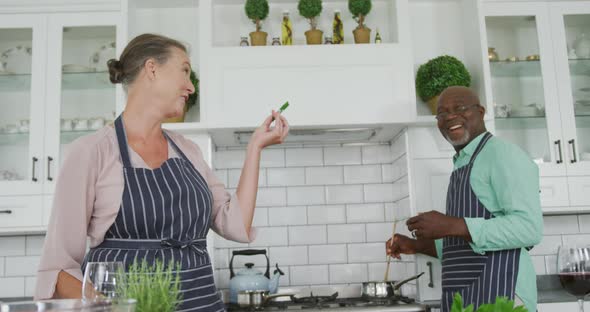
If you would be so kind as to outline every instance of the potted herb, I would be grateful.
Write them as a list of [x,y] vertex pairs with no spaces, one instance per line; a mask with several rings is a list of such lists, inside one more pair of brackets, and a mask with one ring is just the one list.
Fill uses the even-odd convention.
[[471,82],[471,76],[462,62],[453,56],[444,55],[430,60],[426,63],[420,66],[416,75],[416,90],[418,95],[423,101],[428,103],[432,114],[436,114],[438,97],[442,91],[451,86],[462,86],[469,87]]
[[457,292],[454,296],[453,301],[451,308],[451,312],[522,312],[527,312],[528,310],[523,306],[514,307],[514,301],[509,300],[504,297],[497,297],[495,303],[491,304],[484,304],[479,307],[476,311],[473,310],[473,305],[469,305],[468,307],[464,308],[463,300],[461,295]]
[[317,29],[317,18],[320,14],[322,10],[322,0],[299,0],[298,7],[299,12],[301,16],[305,17],[310,22],[311,29],[305,32],[306,40],[307,44],[321,44],[323,32]]
[[174,266],[171,262],[167,267],[159,260],[152,266],[148,265],[145,259],[141,263],[135,262],[129,268],[126,275],[126,282],[118,285],[117,291],[121,294],[123,298],[132,298],[137,301],[135,311],[138,312],[170,312],[175,311],[179,304],[181,299],[180,286],[180,278],[178,274],[172,271],[175,266],[177,271],[180,269],[179,265]]
[[167,119],[163,122],[167,123],[184,122],[185,116],[189,109],[197,105],[197,101],[199,94],[199,80],[196,75],[196,73],[192,70],[191,69],[190,78],[195,90],[193,94],[189,95],[189,97],[185,105],[183,115],[181,116]]
[[370,43],[370,35],[371,29],[365,26],[365,19],[368,14],[371,10],[372,5],[371,0],[348,0],[348,7],[354,18],[358,22],[358,26],[356,28],[353,32],[355,43]]
[[254,46],[262,46],[266,45],[267,39],[267,33],[262,31],[261,30],[261,22],[268,16],[269,10],[269,5],[267,0],[247,0],[245,6],[246,16],[256,24],[256,31],[250,33],[251,45]]

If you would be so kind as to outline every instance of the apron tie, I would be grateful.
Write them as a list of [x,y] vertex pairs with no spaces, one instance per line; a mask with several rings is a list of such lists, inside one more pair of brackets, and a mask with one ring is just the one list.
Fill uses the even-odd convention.
[[183,241],[178,240],[171,238],[161,240],[161,245],[167,247],[182,249],[190,248],[199,254],[204,255],[206,252],[206,240],[202,239]]

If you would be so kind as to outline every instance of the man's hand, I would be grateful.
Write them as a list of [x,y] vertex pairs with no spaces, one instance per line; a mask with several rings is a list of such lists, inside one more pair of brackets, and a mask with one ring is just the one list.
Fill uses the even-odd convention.
[[389,239],[386,243],[386,254],[398,259],[401,259],[400,254],[414,254],[417,252],[416,247],[416,240],[410,238],[406,236],[399,234],[395,234],[394,237]]
[[437,211],[429,211],[431,212],[422,213],[407,220],[406,224],[415,237],[419,239],[437,239],[450,236],[454,236],[461,237],[470,242],[471,238],[465,222],[463,218],[460,218],[448,216]]

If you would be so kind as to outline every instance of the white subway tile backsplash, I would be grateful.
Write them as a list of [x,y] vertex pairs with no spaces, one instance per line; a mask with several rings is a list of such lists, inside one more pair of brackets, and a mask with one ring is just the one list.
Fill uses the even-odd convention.
[[5,257],[5,276],[9,277],[12,276],[35,276],[37,272],[38,264],[39,266],[40,256],[21,256],[17,257]]
[[393,185],[389,183],[385,184],[368,184],[364,185],[364,198],[365,202],[390,202],[394,200],[393,193]]
[[[25,292],[25,277],[5,277],[0,279],[0,293],[2,298],[23,297]],[[24,249],[24,243],[23,246]]]
[[541,275],[546,274],[545,256],[531,256],[532,261],[535,271],[537,275]]
[[326,202],[329,204],[346,204],[363,203],[363,185],[338,185],[336,186],[326,186]]
[[324,186],[306,186],[302,187],[290,187],[287,189],[288,205],[320,205],[325,203],[325,193]]
[[358,223],[379,222],[384,220],[384,208],[383,204],[352,204],[346,206],[347,210],[346,209],[347,219],[347,223]]
[[309,246],[309,264],[324,264],[343,263],[347,263],[347,247],[344,243],[339,245],[321,245]]
[[305,172],[304,168],[294,167],[296,168],[273,168],[267,169],[267,181],[269,186],[282,186],[301,185],[305,185]]
[[309,167],[305,169],[306,184],[311,185],[322,185],[343,184],[343,171],[342,167],[338,166],[332,166],[330,167]]
[[590,234],[580,234],[578,235],[563,235],[563,244],[566,245],[575,245],[580,246],[587,245],[590,241]]
[[382,168],[382,180],[384,183],[393,182],[394,180],[394,174],[395,176],[394,168],[392,164],[383,164],[381,168]]
[[218,288],[229,288],[230,275],[230,271],[227,269],[223,269],[219,270],[215,270],[215,283]]
[[285,150],[286,156],[286,167],[303,166],[321,166],[324,164],[323,159],[323,148],[291,148]]
[[330,283],[336,284],[349,283],[359,283],[367,281],[368,273],[367,264],[336,264],[332,265],[329,265],[330,279]]
[[401,214],[398,210],[398,203],[385,203],[384,206],[385,217],[385,221],[393,222],[392,221],[396,219],[394,218],[400,219],[401,217],[402,219]]
[[[272,263],[278,263],[280,267],[284,268],[289,265],[303,265],[308,263],[308,246],[291,246],[289,247],[272,247],[268,250],[270,250],[269,257]],[[284,271],[285,269],[281,269]]]
[[245,150],[225,150],[221,151],[219,150],[214,153],[214,159],[213,166],[217,169],[242,168],[246,154]]
[[569,215],[567,216],[547,216],[543,217],[544,227],[544,235],[561,234],[570,234],[579,233],[578,221],[578,217],[575,215]]
[[371,146],[362,146],[362,164],[372,164],[391,163],[392,161],[391,147],[388,145],[375,145]]
[[307,224],[307,210],[305,206],[292,206],[288,207],[278,208],[269,209],[269,225],[274,226],[299,225]]
[[382,168],[379,164],[377,165],[348,166],[344,166],[344,183],[347,184],[378,183],[382,183]]
[[262,150],[260,162],[260,167],[264,168],[279,167],[285,167],[285,149],[276,148],[278,149],[273,148],[269,149],[267,148]]
[[269,208],[257,208],[256,207],[252,225],[256,227],[268,226],[269,224],[268,212]]
[[543,236],[541,243],[533,248],[530,252],[531,255],[547,255],[556,254],[558,248],[562,243],[562,237],[558,235],[553,236]]
[[348,224],[344,225],[328,225],[328,243],[334,244],[341,243],[352,243],[365,242],[365,224]]
[[[369,277],[368,277],[370,281],[380,281],[384,279],[387,265],[386,262],[381,262],[377,263],[368,263],[368,271]],[[404,278],[407,274],[406,269],[406,264],[402,262],[398,262],[392,260],[390,264],[388,275],[388,280],[400,280]]]
[[25,255],[25,236],[9,236],[7,237],[0,237],[0,256],[20,256]]
[[289,226],[289,245],[310,245],[325,244],[327,241],[327,231],[325,225],[312,225],[308,226]]
[[250,246],[284,246],[288,245],[288,235],[286,227],[262,227],[258,229],[256,240],[250,244]]
[[[228,175],[228,182],[227,187],[232,188],[237,188],[241,174],[241,169],[229,169],[228,171],[227,169]],[[268,185],[266,181],[267,177],[267,173],[265,169],[263,169],[259,171],[259,175],[258,186],[260,187]]]
[[35,293],[36,281],[36,277],[25,277],[25,296],[29,297],[33,297]]
[[308,206],[307,208],[308,224],[333,224],[346,223],[346,211],[344,205],[320,205],[316,206]]
[[227,240],[218,234],[217,233],[213,233],[214,239],[214,244],[215,248],[247,248],[248,244],[236,242],[228,240]]
[[410,204],[410,199],[411,198],[408,197],[404,198],[400,199],[402,200],[397,201],[397,207],[393,208],[397,211],[393,212],[396,214],[395,219],[398,220],[404,220],[409,218],[413,216],[412,210]]
[[369,223],[371,224],[366,224],[367,242],[382,242],[383,244],[391,237],[393,229],[393,223]]
[[45,237],[44,235],[29,235],[31,236],[26,236],[26,255],[41,255]]
[[283,187],[274,187],[270,188],[259,188],[258,190],[256,204],[257,207],[270,207],[285,206],[287,203],[287,189]]
[[348,263],[356,263],[379,262],[386,261],[385,244],[383,243],[369,243],[365,244],[348,244]]
[[216,248],[214,253],[215,263],[215,268],[218,269],[222,269],[227,268],[229,267],[230,255],[229,249],[225,249]]
[[325,165],[361,165],[361,148],[354,146],[352,147],[330,147],[324,148],[324,159]]
[[294,285],[316,285],[327,284],[329,283],[328,266],[326,265],[309,265],[305,266],[293,266],[290,268],[291,284]]

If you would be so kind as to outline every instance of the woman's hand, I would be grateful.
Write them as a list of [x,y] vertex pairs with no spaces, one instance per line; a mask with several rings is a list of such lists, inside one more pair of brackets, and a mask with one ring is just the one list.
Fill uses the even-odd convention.
[[[271,115],[266,118],[262,124],[255,130],[249,143],[249,144],[258,149],[262,149],[268,146],[283,143],[284,139],[288,135],[289,127],[288,123],[285,117],[278,113],[273,110]],[[274,127],[271,127],[274,118],[275,123]]]

